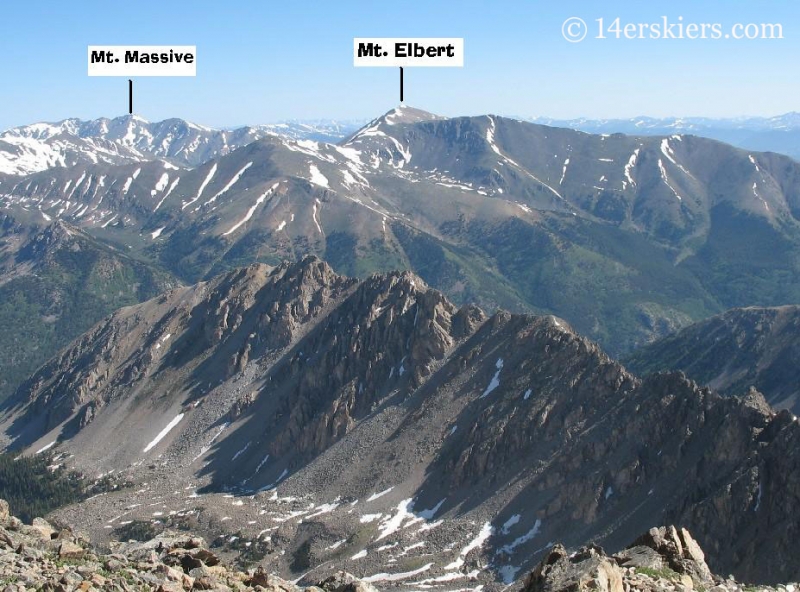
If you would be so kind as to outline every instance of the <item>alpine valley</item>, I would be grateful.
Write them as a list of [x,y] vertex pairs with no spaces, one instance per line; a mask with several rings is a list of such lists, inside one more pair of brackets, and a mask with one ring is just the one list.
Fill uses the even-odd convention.
[[[214,130],[177,120],[149,123],[137,117],[38,124],[0,134],[0,320],[3,324],[0,430],[7,449],[77,471],[106,487],[98,494],[56,511],[49,519],[83,531],[101,548],[147,553],[150,568],[168,574],[150,548],[119,547],[117,540],[160,535],[159,552],[184,554],[203,545],[164,538],[175,529],[201,534],[227,559],[311,586],[345,569],[361,579],[347,582],[352,589],[500,590],[509,585],[532,590],[637,589],[635,568],[655,570],[679,590],[726,585],[711,572],[766,585],[800,579],[800,423],[797,419],[796,350],[800,296],[800,163],[778,153],[753,152],[694,135],[596,135],[496,116],[445,118],[403,105],[357,129],[333,122]],[[592,566],[595,584],[555,584],[580,566]]]

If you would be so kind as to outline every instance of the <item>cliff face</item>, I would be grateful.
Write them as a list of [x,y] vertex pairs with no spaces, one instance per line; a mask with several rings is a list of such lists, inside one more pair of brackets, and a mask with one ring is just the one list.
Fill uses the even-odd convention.
[[[114,313],[50,361],[14,397],[4,429],[16,446],[34,452],[46,448],[87,472],[115,472],[140,485],[71,509],[71,518],[101,537],[123,516],[150,521],[183,513],[195,503],[232,533],[256,542],[274,533],[291,551],[270,557],[268,566],[288,576],[338,563],[364,577],[390,563],[414,565],[430,555],[427,577],[462,578],[476,570],[484,576],[511,579],[540,560],[552,540],[574,547],[593,541],[615,551],[655,524],[671,523],[690,529],[705,548],[711,569],[762,582],[798,576],[794,542],[800,530],[799,424],[789,412],[774,412],[757,391],[742,397],[723,397],[677,373],[653,374],[642,381],[558,318],[498,313],[488,316],[476,307],[457,307],[410,273],[387,273],[359,281],[339,276],[320,260],[309,258],[293,265],[247,267]],[[208,493],[181,501],[181,490]],[[233,510],[225,494],[242,496]]]

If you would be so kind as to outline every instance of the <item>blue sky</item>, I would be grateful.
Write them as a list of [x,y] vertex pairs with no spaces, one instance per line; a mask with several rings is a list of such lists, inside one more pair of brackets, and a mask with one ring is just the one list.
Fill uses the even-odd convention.
[[[371,118],[399,103],[398,72],[390,68],[353,68],[352,37],[464,37],[465,68],[406,69],[406,103],[445,115],[497,113],[506,115],[559,117],[706,116],[773,115],[799,109],[800,85],[800,3],[788,0],[739,1],[554,1],[366,2],[292,2],[220,0],[114,2],[90,0],[71,2],[7,0],[3,4],[0,28],[0,129],[37,121],[122,115],[127,112],[127,81],[121,78],[89,78],[86,74],[86,46],[93,44],[197,44],[197,78],[142,78],[135,80],[135,112],[153,121],[174,116],[216,126],[317,118]],[[620,18],[623,23],[658,22],[665,15],[671,22],[720,23],[726,28],[736,23],[781,23],[784,40],[594,39],[597,18]],[[582,18],[591,29],[582,43],[569,43],[562,38],[561,24],[572,15]]]

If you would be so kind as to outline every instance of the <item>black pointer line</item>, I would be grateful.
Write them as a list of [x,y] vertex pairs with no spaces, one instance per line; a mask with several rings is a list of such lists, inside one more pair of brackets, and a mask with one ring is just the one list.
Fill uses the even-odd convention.
[[129,83],[128,88],[129,86],[129,114],[132,114],[133,110],[133,82],[130,78],[128,81]]
[[400,67],[400,102],[403,103],[404,99],[403,78],[403,67]]

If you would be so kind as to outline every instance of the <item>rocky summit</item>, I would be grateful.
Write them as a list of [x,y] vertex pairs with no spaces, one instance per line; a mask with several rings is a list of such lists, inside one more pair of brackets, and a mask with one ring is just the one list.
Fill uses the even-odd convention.
[[609,555],[598,545],[584,546],[571,553],[560,544],[553,546],[538,565],[525,579],[521,592],[585,592],[592,591],[615,592],[687,592],[693,590],[715,592],[733,592],[767,590],[794,592],[798,584],[788,584],[775,587],[749,586],[737,582],[731,577],[725,578],[712,574],[705,561],[703,551],[687,530],[670,526],[651,529],[622,551]]

